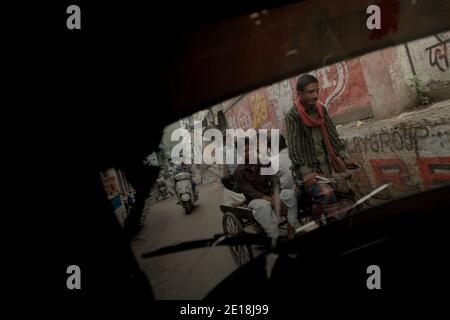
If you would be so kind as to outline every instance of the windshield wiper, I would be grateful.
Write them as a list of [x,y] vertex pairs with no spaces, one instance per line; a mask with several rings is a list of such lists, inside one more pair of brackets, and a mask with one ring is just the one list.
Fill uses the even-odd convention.
[[257,235],[249,233],[242,233],[238,234],[216,234],[213,238],[190,241],[184,242],[174,245],[168,246],[152,251],[142,254],[142,258],[148,258],[168,254],[184,251],[200,248],[219,246],[217,245],[226,246],[253,245],[258,245],[265,248],[269,248],[271,245],[271,238],[261,235]]

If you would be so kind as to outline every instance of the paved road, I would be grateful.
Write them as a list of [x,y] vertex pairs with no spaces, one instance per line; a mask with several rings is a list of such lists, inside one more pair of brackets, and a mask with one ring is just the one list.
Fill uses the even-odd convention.
[[[237,268],[227,247],[198,249],[140,260],[141,265],[150,280],[156,299],[202,299],[215,286]],[[191,214],[187,216],[181,206],[176,204],[176,197],[155,203],[150,207],[144,223],[144,228],[139,236],[142,240],[139,251],[143,252],[184,241],[208,238],[218,233],[222,233],[222,214],[219,208],[222,197],[222,187],[217,182],[203,185],[199,185],[199,200]]]

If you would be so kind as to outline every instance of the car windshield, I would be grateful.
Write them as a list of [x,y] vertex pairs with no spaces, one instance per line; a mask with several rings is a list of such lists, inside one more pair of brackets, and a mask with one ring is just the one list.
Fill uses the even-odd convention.
[[[148,196],[142,218],[143,227],[132,243],[142,269],[146,272],[157,299],[202,299],[215,286],[239,267],[264,251],[252,246],[229,247],[225,246],[200,248],[171,254],[142,259],[142,253],[187,241],[211,238],[218,234],[248,232],[290,238],[291,226],[296,237],[344,217],[395,199],[450,183],[450,72],[449,59],[450,31],[443,31],[419,39],[322,66],[233,97],[204,109],[167,126],[164,131],[160,147],[143,160],[146,165],[160,168],[159,176]],[[235,154],[238,139],[230,138],[252,130],[261,139],[265,134],[271,138],[265,145],[269,159],[278,158],[276,170],[268,176],[242,163],[248,160],[244,148]],[[123,225],[133,204],[134,190],[120,170],[110,168],[100,174],[118,219]],[[272,209],[279,231],[271,231],[269,218],[263,216],[262,205]],[[342,163],[346,169],[359,167],[350,177],[336,180],[336,174],[341,173],[336,163]],[[295,198],[297,202],[296,217],[292,218],[293,210],[289,201]],[[290,197],[284,190],[292,191],[296,197]],[[367,199],[353,206],[357,201],[368,195]],[[261,146],[255,150],[258,155],[262,152]],[[318,175],[311,179],[311,173]]]

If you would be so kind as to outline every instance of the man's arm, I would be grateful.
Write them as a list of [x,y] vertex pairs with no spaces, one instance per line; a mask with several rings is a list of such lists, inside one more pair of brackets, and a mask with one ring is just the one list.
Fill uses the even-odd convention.
[[329,133],[330,141],[332,142],[333,146],[337,146],[336,154],[342,159],[346,159],[347,157],[344,146],[340,139],[336,129],[336,127],[329,116],[325,107],[322,107],[325,122],[327,129]]
[[304,176],[314,171],[306,165],[304,158],[301,151],[301,143],[303,143],[300,138],[300,133],[298,125],[292,115],[288,114],[286,117],[286,123],[288,146],[289,157],[292,162],[292,170],[297,176],[300,180]]

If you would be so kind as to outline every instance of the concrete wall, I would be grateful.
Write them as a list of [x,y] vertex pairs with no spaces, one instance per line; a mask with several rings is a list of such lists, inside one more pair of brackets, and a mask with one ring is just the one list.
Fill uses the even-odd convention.
[[429,95],[436,101],[441,101],[450,98],[450,63],[449,58],[450,54],[450,31],[436,34],[431,37],[429,37],[408,43],[413,65],[418,78],[422,80],[429,91]]
[[404,48],[400,46],[391,48],[367,54],[361,57],[361,62],[363,66],[364,77],[367,84],[371,99],[371,108],[375,119],[385,119],[399,114],[409,109],[413,108],[417,105],[415,95],[414,89],[408,85],[408,78],[412,76],[412,72],[406,68],[408,60],[401,55]]
[[[393,195],[401,195],[430,188],[450,181],[450,99],[450,79],[450,69],[447,65],[450,31],[437,35],[445,43],[438,47],[441,51],[435,53],[436,48],[432,48],[432,58],[437,60],[430,60],[430,47],[439,42],[434,36],[367,54],[360,57],[315,70],[311,73],[318,78],[321,91],[319,99],[325,104],[343,139],[350,157],[363,164],[364,170],[357,178],[366,190],[389,181],[394,183]],[[279,128],[285,134],[285,113],[294,105],[296,77],[289,79],[249,93],[230,107],[224,108],[229,128],[252,128]],[[415,73],[424,84],[430,95],[436,101],[443,101],[426,108],[419,108],[415,90],[410,80]]]
[[315,71],[311,72],[319,81],[320,89],[321,89],[319,98],[327,108],[328,112],[336,123],[346,123],[352,121],[370,118],[373,114],[371,106],[371,99],[363,71],[363,66],[361,58],[348,60],[325,67]]
[[394,186],[391,190],[394,197],[408,194],[438,186],[444,183],[450,183],[450,99],[419,110],[382,120],[371,119],[338,126],[338,131],[345,144],[349,156],[363,165],[364,170],[357,177],[364,191],[368,192],[372,188],[387,182],[392,182]]
[[403,114],[394,118],[378,121],[370,121],[338,127],[338,132],[345,143],[346,149],[350,157],[356,160],[364,166],[365,172],[357,177],[367,188],[369,182],[374,186],[378,186],[386,182],[394,183],[393,194],[402,195],[428,189],[444,183],[450,183],[450,100],[446,100],[423,110]]
[[[344,123],[373,117],[370,94],[364,77],[363,68],[359,58],[330,65],[311,72],[319,80],[320,90],[319,99],[327,108],[329,113],[336,123]],[[285,115],[293,105],[296,94],[295,86],[297,77],[293,77],[247,94],[230,108],[225,108],[225,115],[230,128],[241,128],[245,130],[249,128],[259,129],[263,128],[267,129],[278,128],[284,133],[285,129]]]
[[[411,85],[410,80],[415,72],[435,101],[450,99],[450,68],[448,64],[450,31],[402,45],[374,52],[310,72],[318,78],[321,92],[319,98],[325,105],[334,122],[342,126],[340,131],[345,139],[349,153],[356,159],[365,165],[366,175],[360,175],[359,179],[369,184],[378,185],[387,179],[396,183],[396,191],[403,193],[430,187],[448,178],[447,168],[450,164],[450,147],[448,143],[448,110],[440,107],[434,107],[407,117],[397,116],[418,106],[415,89]],[[222,107],[229,128],[279,129],[285,135],[285,114],[293,107],[295,95],[296,76],[224,102],[214,107],[215,112]],[[221,167],[208,167],[196,178],[197,182],[216,180],[221,171]],[[181,124],[177,123],[167,128],[163,139],[171,151],[170,133]],[[203,119],[206,113],[199,112],[194,118]],[[357,120],[365,122],[356,128]]]
[[[411,85],[410,79],[414,76],[413,69],[422,81],[436,102],[450,98],[450,69],[447,65],[449,53],[448,47],[450,43],[450,31],[409,43],[407,43],[411,59],[409,59],[405,44],[373,52],[354,59],[347,60],[310,72],[318,78],[321,92],[319,98],[326,106],[330,115],[336,124],[345,124],[353,121],[373,118],[378,120],[385,119],[398,115],[417,106],[415,89]],[[278,128],[283,132],[285,128],[284,121],[284,114],[292,107],[295,96],[296,76],[249,93],[230,107],[223,108],[230,128]],[[434,58],[436,54],[437,61],[434,65],[430,64],[430,49]],[[439,43],[436,37],[440,38],[443,43],[440,47],[429,48],[434,45]]]

